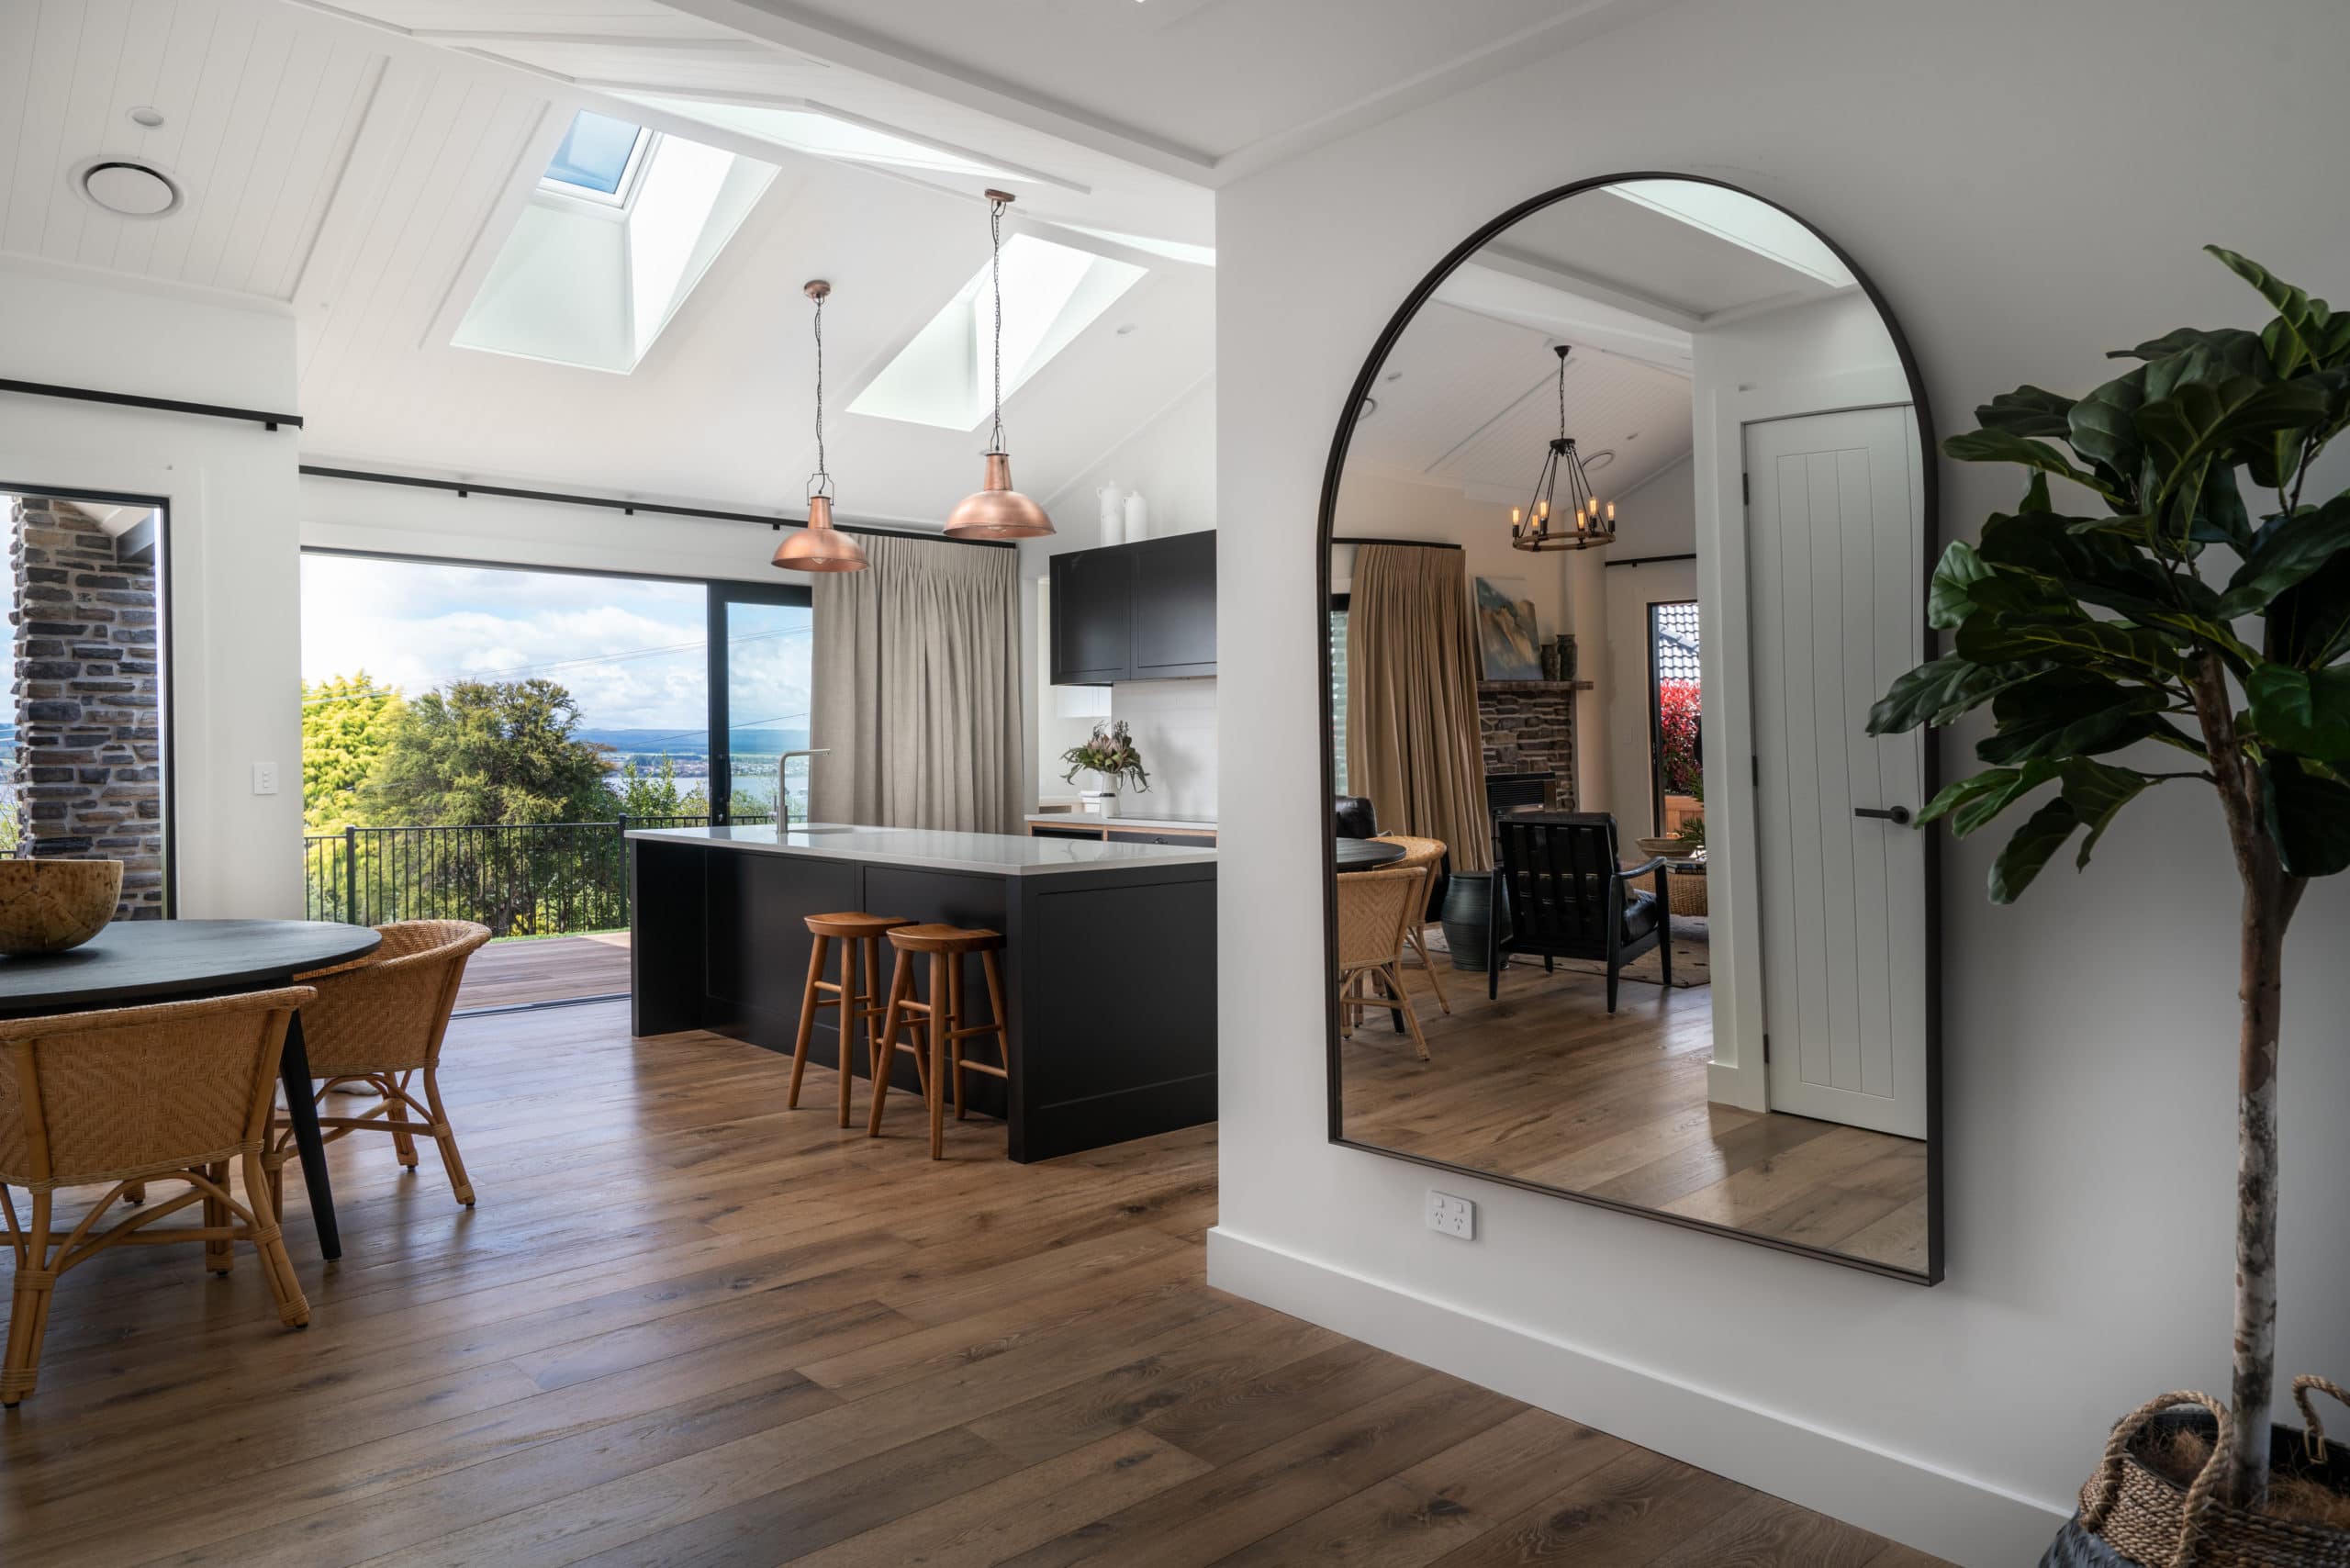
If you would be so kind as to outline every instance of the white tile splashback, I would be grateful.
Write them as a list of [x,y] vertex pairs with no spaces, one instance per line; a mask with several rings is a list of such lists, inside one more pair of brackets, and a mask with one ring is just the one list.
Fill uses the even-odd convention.
[[1214,819],[1217,810],[1217,681],[1210,678],[1117,683],[1111,689],[1111,713],[1127,722],[1152,784],[1148,793],[1128,799],[1135,813],[1152,817]]

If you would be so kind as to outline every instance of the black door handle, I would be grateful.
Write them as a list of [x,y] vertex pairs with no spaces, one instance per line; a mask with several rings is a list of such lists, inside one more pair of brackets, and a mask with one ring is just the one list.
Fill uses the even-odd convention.
[[1856,817],[1889,820],[1897,824],[1907,825],[1911,820],[1911,812],[1904,806],[1897,805],[1888,808],[1855,808],[1854,813]]

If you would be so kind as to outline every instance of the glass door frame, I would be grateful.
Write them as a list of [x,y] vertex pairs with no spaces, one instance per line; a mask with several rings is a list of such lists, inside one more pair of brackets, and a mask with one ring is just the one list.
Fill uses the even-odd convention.
[[[709,742],[709,792],[712,826],[730,823],[733,778],[732,761],[730,646],[727,636],[727,611],[734,604],[811,609],[813,597],[809,586],[706,578]],[[778,803],[778,816],[784,809],[780,797]]]

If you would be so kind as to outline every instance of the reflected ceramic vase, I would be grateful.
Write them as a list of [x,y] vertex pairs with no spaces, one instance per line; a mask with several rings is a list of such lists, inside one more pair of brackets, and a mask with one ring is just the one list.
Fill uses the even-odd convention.
[[1441,923],[1454,969],[1482,972],[1485,967],[1491,911],[1491,879],[1483,875],[1455,875],[1450,878],[1441,907]]
[[1123,781],[1120,777],[1098,772],[1092,773],[1093,788],[1080,792],[1083,811],[1107,819],[1116,816],[1119,795]]

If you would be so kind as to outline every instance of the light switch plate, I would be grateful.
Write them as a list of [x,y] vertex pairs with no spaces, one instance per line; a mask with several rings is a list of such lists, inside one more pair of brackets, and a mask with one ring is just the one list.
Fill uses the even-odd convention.
[[1428,1228],[1462,1239],[1475,1239],[1475,1206],[1472,1201],[1432,1190],[1427,1190],[1426,1217]]
[[274,796],[280,792],[278,764],[272,762],[254,762],[252,767],[252,793],[256,796]]

